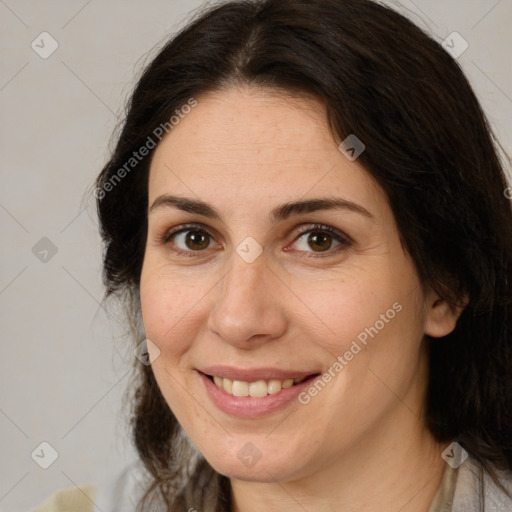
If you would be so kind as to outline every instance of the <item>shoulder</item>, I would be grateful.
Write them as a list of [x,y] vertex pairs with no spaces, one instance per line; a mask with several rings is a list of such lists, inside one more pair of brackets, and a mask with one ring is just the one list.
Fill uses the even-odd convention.
[[40,505],[29,512],[95,512],[99,510],[103,512],[117,512],[121,510],[125,512],[135,512],[139,500],[145,492],[147,481],[147,475],[140,461],[135,461],[125,467],[109,479],[95,484],[88,484],[77,487],[71,487],[59,490],[50,496]]
[[96,486],[92,484],[77,487],[63,489],[56,492],[50,496],[39,506],[31,510],[31,512],[93,512],[96,493]]
[[453,505],[453,512],[480,512],[481,506],[485,506],[485,510],[491,510],[494,512],[506,512],[512,510],[512,471],[496,471],[499,480],[502,485],[510,495],[509,497],[493,480],[488,473],[484,471],[480,464],[479,464],[470,457],[459,467]]

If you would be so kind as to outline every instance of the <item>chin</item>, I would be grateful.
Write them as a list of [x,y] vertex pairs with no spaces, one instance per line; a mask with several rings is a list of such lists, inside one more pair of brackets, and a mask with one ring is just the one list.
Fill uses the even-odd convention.
[[[290,452],[289,456],[277,447],[265,445],[264,440],[258,442],[231,440],[230,446],[223,450],[215,453],[203,452],[203,455],[215,471],[231,479],[265,483],[272,483],[294,479],[298,477],[301,470],[296,463],[303,458]],[[258,449],[256,443],[263,448]]]
[[236,464],[226,461],[219,461],[219,464],[211,465],[217,472],[231,479],[250,482],[271,483],[278,481],[289,480],[292,476],[289,470],[292,463],[288,463],[288,470],[283,471],[283,469],[271,461],[266,463],[262,459],[252,467],[244,467],[240,464]]

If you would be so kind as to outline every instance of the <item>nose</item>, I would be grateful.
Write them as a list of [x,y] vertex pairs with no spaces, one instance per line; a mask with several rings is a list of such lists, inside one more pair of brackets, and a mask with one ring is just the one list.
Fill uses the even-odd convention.
[[215,303],[210,312],[208,320],[209,331],[214,333],[228,343],[239,348],[252,349],[269,341],[278,338],[283,335],[287,327],[287,321],[285,313],[285,302],[279,298],[283,295],[282,285],[267,264],[263,254],[250,264],[233,251],[225,276],[216,288]]

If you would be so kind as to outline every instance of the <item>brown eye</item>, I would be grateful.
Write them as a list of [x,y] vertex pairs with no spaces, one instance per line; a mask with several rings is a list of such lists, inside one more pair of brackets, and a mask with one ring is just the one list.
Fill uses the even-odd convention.
[[324,234],[320,232],[311,232],[308,237],[308,245],[316,252],[322,252],[326,250],[330,249],[333,240],[331,235]]
[[326,256],[332,255],[352,245],[351,239],[342,233],[329,226],[317,224],[312,226],[305,226],[300,232],[298,237],[293,244],[298,251],[308,255]]
[[211,235],[206,230],[195,228],[196,229],[187,228],[189,229],[183,228],[184,229],[167,234],[163,237],[162,242],[167,245],[171,245],[176,252],[187,253],[199,252],[209,248],[212,241]]
[[209,244],[209,235],[202,231],[187,231],[185,238],[185,243],[188,248],[192,250],[199,250],[206,249]]

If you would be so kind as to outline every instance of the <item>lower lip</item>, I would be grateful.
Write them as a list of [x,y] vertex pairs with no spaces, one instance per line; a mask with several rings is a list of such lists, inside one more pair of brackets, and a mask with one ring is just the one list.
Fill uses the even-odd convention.
[[256,418],[271,414],[273,412],[284,408],[294,401],[303,390],[308,387],[317,376],[313,376],[287,389],[283,389],[275,394],[259,398],[249,397],[237,397],[227,393],[221,389],[204,374],[199,372],[198,373],[205,386],[208,395],[215,405],[222,411],[231,415],[243,418]]

